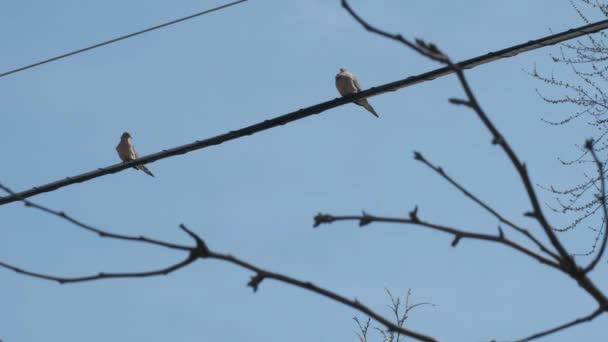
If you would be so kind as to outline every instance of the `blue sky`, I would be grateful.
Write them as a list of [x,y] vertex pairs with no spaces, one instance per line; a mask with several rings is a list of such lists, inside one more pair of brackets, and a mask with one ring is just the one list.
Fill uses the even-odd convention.
[[[37,202],[63,210],[87,222],[112,231],[190,243],[177,226],[183,222],[200,234],[214,250],[232,253],[261,266],[321,285],[363,302],[388,316],[386,288],[403,295],[411,287],[414,301],[431,301],[437,306],[416,311],[407,324],[410,328],[449,341],[476,341],[522,337],[590,312],[594,302],[571,280],[501,246],[465,240],[452,249],[450,237],[416,227],[374,224],[360,230],[353,222],[311,229],[315,213],[358,214],[363,210],[376,215],[403,216],[417,204],[422,218],[475,231],[494,231],[497,222],[411,157],[413,149],[421,152],[506,215],[540,233],[539,227],[521,214],[529,209],[525,193],[513,168],[471,111],[450,105],[446,99],[463,95],[454,77],[449,77],[370,99],[380,116],[378,120],[358,106],[348,105],[267,132],[149,165],[156,179],[131,169],[32,198]],[[334,77],[340,67],[348,67],[367,88],[439,67],[395,43],[365,32],[340,8],[338,0],[253,1],[185,23],[0,79],[2,118],[0,182],[20,190],[118,162],[115,147],[123,130],[130,131],[141,155],[212,136],[336,97]],[[0,270],[0,338],[4,341],[284,341],[356,341],[353,310],[299,289],[268,281],[255,294],[245,286],[251,274],[219,261],[199,262],[166,278],[103,281],[62,286]],[[566,1],[384,1],[380,4],[359,0],[351,3],[366,19],[388,30],[432,41],[457,61],[583,24]],[[139,3],[110,0],[100,2],[59,0],[6,2],[0,10],[1,72],[221,4],[217,1],[148,1]],[[480,102],[528,166],[533,180],[539,184],[575,184],[582,170],[561,167],[556,158],[577,155],[574,146],[593,134],[584,123],[555,128],[542,123],[540,117],[560,118],[572,108],[547,106],[533,91],[541,85],[524,72],[535,64],[549,73],[553,67],[548,56],[553,47],[482,66],[467,73]],[[151,247],[100,239],[59,220],[14,203],[0,207],[0,260],[41,272],[66,276],[156,268],[180,259],[182,255]],[[600,341],[605,337],[607,318],[603,316],[592,323],[551,337],[547,341]],[[594,239],[593,233],[580,229],[559,236],[575,252],[584,252]],[[604,262],[593,278],[605,288],[608,281]],[[565,217],[550,215],[556,226],[566,223]],[[540,191],[542,202],[552,202],[553,195]]]

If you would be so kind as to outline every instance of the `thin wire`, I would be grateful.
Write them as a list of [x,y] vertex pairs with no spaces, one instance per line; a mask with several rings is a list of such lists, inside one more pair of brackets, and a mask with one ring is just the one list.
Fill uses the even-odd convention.
[[77,54],[100,47],[107,45],[129,38],[139,35],[162,28],[184,21],[210,13],[248,1],[249,0],[241,0],[223,5],[207,10],[174,20],[136,32],[118,37],[113,39],[96,44],[74,51],[54,57],[35,63],[9,71],[0,74],[0,77],[4,77],[12,74],[32,68]]

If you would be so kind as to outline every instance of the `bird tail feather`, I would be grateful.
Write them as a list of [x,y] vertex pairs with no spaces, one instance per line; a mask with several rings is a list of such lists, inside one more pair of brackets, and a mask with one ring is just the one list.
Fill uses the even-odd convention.
[[355,102],[357,104],[363,107],[375,116],[379,118],[379,116],[374,109],[368,102],[367,99],[363,99]]
[[135,167],[140,170],[153,177],[155,177],[153,173],[144,165],[139,165]]

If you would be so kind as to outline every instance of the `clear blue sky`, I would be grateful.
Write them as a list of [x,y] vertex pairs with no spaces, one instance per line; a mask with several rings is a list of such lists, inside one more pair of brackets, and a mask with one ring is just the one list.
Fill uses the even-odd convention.
[[[514,170],[472,112],[448,104],[447,98],[463,95],[453,76],[369,100],[382,117],[378,120],[358,106],[349,105],[260,134],[148,165],[156,179],[133,169],[39,196],[32,199],[109,230],[187,243],[191,241],[177,228],[182,221],[203,236],[212,249],[235,254],[258,265],[318,284],[360,300],[388,316],[385,288],[401,294],[412,287],[414,301],[432,301],[437,307],[416,310],[407,326],[449,342],[518,338],[590,312],[594,303],[572,280],[501,246],[463,240],[457,248],[450,247],[451,237],[415,227],[373,224],[361,230],[352,222],[312,229],[312,217],[319,212],[403,216],[418,204],[420,217],[476,231],[495,231],[497,222],[412,158],[412,150],[419,150],[489,203],[539,233],[537,225],[521,216],[530,207]],[[395,43],[364,32],[339,6],[339,0],[253,1],[182,24],[0,79],[2,182],[19,190],[118,162],[115,147],[122,132],[128,129],[142,155],[232,130],[337,96],[333,79],[340,66],[350,68],[367,88],[439,67]],[[302,290],[267,280],[255,294],[245,286],[251,274],[222,262],[199,262],[166,278],[103,281],[62,286],[0,270],[0,337],[4,342],[43,341],[356,341],[353,310]],[[389,30],[433,41],[457,61],[583,24],[566,0],[502,1],[366,1],[351,3],[365,18]],[[216,1],[40,1],[6,1],[0,9],[0,72],[220,4]],[[481,103],[529,167],[536,184],[575,184],[582,170],[562,168],[556,158],[576,155],[575,145],[593,134],[586,125],[552,128],[540,122],[541,117],[561,118],[569,109],[545,105],[533,91],[541,85],[523,72],[536,62],[544,71],[552,71],[549,55],[553,47],[480,67],[467,73]],[[14,203],[0,207],[0,259],[32,270],[66,276],[157,268],[182,258],[182,254],[134,244],[99,239],[64,222]],[[546,341],[603,341],[606,336],[606,316],[592,323],[551,337]],[[585,252],[594,234],[583,229],[560,236],[574,252]],[[606,263],[602,263],[594,278],[606,290]],[[552,195],[539,191],[543,202],[552,202]],[[565,218],[551,215],[554,224],[564,224]]]

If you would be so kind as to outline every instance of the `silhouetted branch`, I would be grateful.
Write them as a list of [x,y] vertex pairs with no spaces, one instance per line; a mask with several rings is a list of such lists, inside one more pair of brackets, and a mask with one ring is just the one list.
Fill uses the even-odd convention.
[[495,217],[501,222],[507,225],[525,236],[540,248],[544,252],[553,258],[558,263],[560,259],[558,255],[551,251],[537,239],[527,230],[517,225],[503,216],[483,201],[478,198],[448,175],[441,167],[434,165],[430,162],[419,152],[415,152],[414,155],[415,155],[414,159],[419,161],[433,170],[459,190],[467,197],[487,211]]
[[360,342],[368,342],[367,340],[367,336],[370,325],[371,318],[368,318],[366,322],[365,323],[361,323],[357,317],[353,317],[353,319],[356,323],[358,327],[360,332],[356,333],[358,337]]
[[[435,69],[435,70],[382,85],[348,96],[324,102],[233,131],[202,140],[168,149],[128,162],[116,164],[35,187],[18,193],[21,198],[27,198],[43,193],[53,191],[66,186],[87,181],[98,177],[123,171],[137,165],[148,164],[163,159],[187,153],[251,135],[272,128],[276,127],[350,103],[363,98],[371,97],[397,90],[454,73],[455,69],[449,66]],[[608,28],[608,20],[605,20],[534,40],[497,51],[488,53],[457,63],[458,68],[468,69],[500,59],[512,57],[521,53],[544,47]],[[404,39],[403,43],[426,55],[430,56],[435,53],[432,44],[426,47],[421,40],[414,44]],[[13,195],[0,198],[0,205],[18,201],[20,197]],[[386,37],[399,40],[400,35],[392,35],[384,33]],[[442,59],[438,54],[436,58]]]
[[305,289],[325,297],[341,303],[367,315],[390,330],[421,341],[436,341],[431,337],[427,336],[399,326],[378,314],[355,299],[351,300],[339,294],[320,287],[309,282],[303,281],[280,274],[268,271],[228,254],[224,254],[213,252],[209,252],[209,258],[222,260],[239,266],[255,273],[248,284],[255,292],[263,280],[267,279],[271,279]]
[[400,35],[391,34],[374,27],[367,23],[353,11],[346,0],[342,0],[342,6],[360,23],[369,31],[399,42],[428,58],[445,64],[454,71],[467,97],[466,103],[478,116],[493,137],[492,144],[499,145],[507,155],[509,159],[516,169],[521,179],[528,194],[529,199],[533,208],[532,214],[544,230],[547,236],[565,263],[574,269],[574,262],[557,237],[545,217],[541,208],[525,165],[519,159],[506,140],[500,133],[480,106],[465,77],[461,67],[454,63],[433,44],[419,39],[414,43]]
[[95,275],[76,277],[63,277],[50,275],[26,270],[0,261],[0,266],[23,275],[46,280],[55,281],[61,284],[82,282],[91,281],[114,278],[138,278],[167,275],[192,263],[195,259],[189,257],[184,260],[168,267],[153,271],[116,273],[101,272]]
[[525,342],[534,340],[566,329],[577,325],[583,323],[592,321],[594,319],[604,312],[606,309],[599,308],[587,316],[579,318],[567,323],[561,325],[554,328],[543,331],[516,341],[518,342]]
[[[466,99],[451,99],[452,104],[467,106],[474,111],[492,136],[492,144],[499,145],[515,168],[525,189],[532,208],[525,216],[533,218],[539,223],[547,237],[558,254],[559,260],[557,264],[540,256],[517,244],[511,244],[500,228],[497,236],[468,232],[449,227],[434,224],[420,220],[417,214],[417,208],[411,212],[409,219],[376,217],[369,215],[364,212],[362,216],[334,216],[326,214],[320,214],[315,217],[315,226],[341,220],[359,220],[359,227],[375,222],[387,222],[417,225],[451,234],[455,237],[451,245],[455,247],[462,238],[469,238],[497,242],[507,245],[543,263],[563,272],[572,278],[591,296],[596,300],[600,307],[598,315],[603,312],[608,311],[608,299],[605,295],[587,276],[587,272],[579,266],[558,239],[553,228],[549,223],[542,210],[526,167],[520,160],[507,141],[498,130],[481,107],[464,75],[462,68],[455,64],[433,44],[416,38],[414,43],[400,35],[391,34],[372,26],[355,13],[346,0],[342,0],[342,5],[366,30],[401,43],[430,59],[447,64],[455,73],[466,95]],[[577,324],[588,319],[583,318],[539,334],[539,336],[545,336]],[[605,205],[605,190],[602,184],[601,195],[601,204]],[[599,175],[603,175],[602,164],[596,159],[599,170]],[[442,170],[428,164],[434,171],[444,174]],[[418,152],[414,157],[418,160],[424,160]],[[450,182],[463,192],[465,190],[454,182]],[[465,192],[467,196],[475,201],[474,197]],[[590,142],[589,148],[593,148]]]
[[22,201],[25,205],[27,207],[33,208],[67,221],[78,227],[90,232],[92,232],[103,238],[110,238],[114,239],[145,243],[164,247],[168,248],[188,251],[191,249],[187,246],[170,243],[141,236],[132,236],[113,233],[103,230],[94,227],[76,219],[62,211],[57,211],[30,201],[13,192],[11,189],[0,183],[0,189],[1,189],[10,194],[18,197],[18,200]]
[[[603,223],[604,221],[603,227],[606,227],[606,224],[608,224],[608,210],[606,207],[606,193],[605,178],[600,175],[604,175],[604,165],[599,159],[593,147],[593,142],[590,140],[588,140],[586,146],[590,151],[592,156],[596,163],[598,170],[598,172],[601,188],[600,194],[597,197],[603,211],[604,218]],[[585,273],[592,271],[603,256],[608,240],[608,229],[604,229],[603,239],[599,250],[595,258],[591,262],[584,270]],[[600,227],[600,234],[602,230],[602,227]]]
[[[593,35],[588,35],[571,43],[560,43],[558,54],[551,54],[551,59],[556,66],[566,68],[566,72],[575,77],[556,77],[553,70],[549,73],[538,73],[536,66],[529,74],[549,87],[562,91],[559,95],[547,96],[537,89],[537,94],[546,102],[550,104],[568,104],[576,108],[562,119],[553,119],[541,118],[545,122],[557,126],[565,125],[576,120],[583,120],[594,129],[591,131],[594,136],[593,150],[602,154],[605,160],[608,146],[608,94],[605,90],[605,85],[608,80],[608,47],[606,43],[608,36],[603,31]],[[606,173],[591,177],[585,174],[586,181],[582,184],[571,186],[561,190],[557,190],[552,186],[543,188],[553,194],[559,207],[550,209],[554,212],[574,216],[570,223],[562,228],[553,227],[558,231],[570,230],[581,226],[583,222],[595,217],[602,206],[594,195],[586,190],[599,188],[600,178],[606,178]],[[601,12],[605,17],[608,13],[608,5],[595,0],[581,0],[569,2],[585,24],[590,22],[586,9]],[[578,156],[570,160],[559,159],[563,165],[577,165],[594,163],[588,149],[575,144],[580,151]],[[605,224],[604,220],[597,220],[590,224],[598,227],[593,229],[598,232],[603,232]],[[596,250],[597,239],[595,239],[588,255],[593,254]]]
[[413,219],[372,216],[364,212],[362,215],[340,216],[336,216],[329,214],[317,214],[314,219],[314,228],[322,224],[327,224],[339,221],[355,221],[359,222],[359,226],[364,226],[374,222],[389,223],[408,224],[427,228],[449,234],[453,236],[452,246],[454,247],[463,239],[468,239],[479,240],[498,243],[512,248],[548,266],[558,269],[561,269],[559,264],[532,251],[507,238],[500,231],[495,235],[485,234],[466,231],[443,225],[436,224],[422,220],[417,216]]
[[[0,261],[0,267],[8,269],[23,275],[46,280],[58,282],[62,284],[99,280],[113,278],[136,278],[166,275],[190,264],[199,259],[214,259],[230,263],[254,272],[254,276],[250,280],[247,285],[256,291],[262,282],[267,279],[273,279],[280,282],[304,289],[341,303],[361,312],[367,315],[390,330],[416,339],[420,341],[435,342],[433,338],[408,329],[403,328],[378,314],[358,301],[349,299],[341,295],[308,282],[303,281],[278,273],[268,271],[231,255],[211,251],[202,238],[182,224],[178,226],[195,241],[195,246],[189,247],[143,237],[136,237],[114,234],[91,226],[75,219],[62,212],[56,211],[31,202],[23,198],[19,198],[26,206],[40,210],[50,215],[56,216],[69,222],[80,228],[96,233],[101,237],[112,239],[146,243],[173,249],[183,250],[189,252],[188,257],[179,263],[157,270],[142,272],[135,272],[113,273],[102,272],[95,275],[76,277],[62,277],[26,270],[5,262]],[[0,183],[0,188],[10,193],[13,191]]]
[[[403,327],[406,321],[409,317],[409,314],[413,309],[427,305],[431,306],[435,306],[433,303],[423,302],[412,304],[410,303],[411,289],[408,289],[405,299],[405,305],[402,306],[401,298],[393,296],[389,289],[385,289],[390,299],[391,303],[389,307],[398,326]],[[377,327],[373,327],[383,338],[383,342],[400,342],[402,335],[397,332]],[[357,317],[353,317],[359,329],[358,335],[360,342],[367,342],[368,332],[370,325],[370,319],[368,318],[366,322],[362,323]]]

